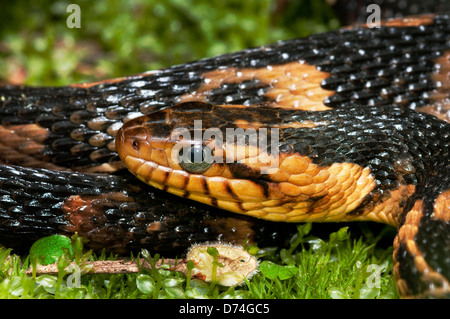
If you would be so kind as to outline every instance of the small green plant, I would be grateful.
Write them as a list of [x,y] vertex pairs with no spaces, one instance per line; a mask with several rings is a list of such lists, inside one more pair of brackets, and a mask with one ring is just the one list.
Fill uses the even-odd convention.
[[[170,268],[159,255],[152,256],[148,251],[143,250],[136,257],[130,256],[130,260],[134,260],[140,266],[144,260],[151,268],[142,268],[139,273],[119,274],[89,274],[91,264],[85,262],[105,259],[114,260],[114,256],[107,257],[103,254],[97,256],[83,250],[84,240],[75,234],[71,239],[72,250],[66,249],[57,261],[58,274],[49,274],[37,275],[35,270],[37,258],[34,265],[31,256],[21,258],[11,253],[10,249],[0,248],[0,298],[134,298],[164,298],[253,298],[276,299],[309,298],[398,298],[392,273],[391,249],[376,249],[376,242],[366,243],[361,238],[353,239],[346,226],[332,233],[325,239],[311,235],[312,224],[298,225],[298,231],[292,238],[289,246],[285,248],[258,248],[254,245],[246,247],[250,250],[257,253],[260,259],[260,271],[243,285],[236,287],[223,287],[214,280],[209,284],[169,269]],[[221,267],[213,248],[208,252],[214,259],[213,272]],[[188,266],[188,274],[193,265]],[[68,269],[70,264],[76,269]],[[29,272],[30,267],[34,270]]]
[[[268,260],[261,262],[260,273],[248,286],[252,294],[257,298],[366,298],[398,298],[392,274],[392,267],[391,250],[383,251],[375,251],[375,244],[365,244],[362,239],[353,240],[346,226],[331,234],[327,240],[308,235],[311,229],[311,224],[299,225],[297,234],[293,236],[289,249],[280,249],[278,261]],[[375,265],[379,271],[375,274],[365,270],[371,265]],[[376,276],[379,281],[379,285],[372,285],[370,276]],[[378,254],[378,258],[373,257]]]

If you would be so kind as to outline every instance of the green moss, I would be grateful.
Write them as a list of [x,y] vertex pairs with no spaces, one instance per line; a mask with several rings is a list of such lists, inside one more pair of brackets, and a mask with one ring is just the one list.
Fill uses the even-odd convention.
[[[84,253],[82,243],[76,235],[72,238],[72,254],[67,249],[58,260],[58,275],[28,275],[24,272],[29,266],[29,257],[22,260],[7,249],[0,249],[0,298],[93,298],[112,299],[143,298],[147,299],[188,298],[250,298],[254,299],[337,298],[369,299],[378,298],[398,298],[392,273],[392,249],[379,249],[375,241],[352,238],[346,228],[342,228],[325,239],[310,235],[311,224],[303,224],[298,227],[298,233],[292,238],[290,247],[282,249],[258,249],[261,263],[260,271],[242,286],[231,288],[221,286],[214,282],[207,284],[196,279],[189,280],[181,273],[170,271],[166,266],[154,267],[160,256],[151,256],[145,249],[136,257],[129,258],[138,262],[143,259],[152,265],[151,269],[143,269],[137,274],[87,274],[86,260],[105,260],[106,256],[92,257],[90,252]],[[72,257],[77,267],[71,270],[67,267]]]
[[[392,275],[392,250],[377,249],[374,242],[370,243],[362,238],[356,239],[351,238],[346,226],[335,232],[330,234],[328,240],[308,235],[310,230],[310,224],[300,225],[298,234],[294,236],[288,249],[281,249],[275,263],[271,261],[263,261],[261,265],[261,278],[257,277],[253,279],[249,289],[256,298],[312,298],[316,299],[331,298],[357,299],[364,298],[398,298],[395,286],[395,282]],[[376,274],[370,270],[377,270]]]

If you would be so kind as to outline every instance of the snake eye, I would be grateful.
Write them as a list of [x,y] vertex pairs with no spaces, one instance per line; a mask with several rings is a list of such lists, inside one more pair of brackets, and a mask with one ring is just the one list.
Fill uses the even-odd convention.
[[181,167],[185,170],[191,173],[201,173],[205,171],[210,168],[213,163],[213,158],[211,150],[209,147],[200,145],[193,145],[182,148],[179,153],[179,162]]

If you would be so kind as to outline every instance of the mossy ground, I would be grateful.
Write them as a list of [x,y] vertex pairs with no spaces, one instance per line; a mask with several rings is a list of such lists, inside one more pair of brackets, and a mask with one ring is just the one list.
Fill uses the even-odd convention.
[[[214,283],[205,283],[195,279],[188,280],[184,274],[172,271],[163,266],[143,269],[138,273],[128,274],[87,274],[88,268],[84,261],[112,259],[116,257],[103,255],[95,256],[90,252],[84,252],[81,238],[73,237],[73,254],[68,251],[59,258],[57,262],[59,273],[55,275],[44,274],[40,275],[24,273],[28,269],[35,269],[38,260],[29,256],[25,258],[12,254],[9,249],[0,248],[0,298],[67,299],[139,299],[143,298],[158,299],[212,298],[277,299],[349,299],[398,298],[392,273],[391,249],[377,248],[376,239],[353,238],[345,226],[323,239],[310,234],[312,224],[301,224],[287,248],[259,248],[255,246],[245,247],[260,258],[260,271],[243,285],[236,287],[222,287]],[[130,256],[131,260],[145,260],[153,266],[159,258],[143,250],[137,257]],[[74,260],[82,276],[77,277],[73,269],[67,269],[70,260]]]

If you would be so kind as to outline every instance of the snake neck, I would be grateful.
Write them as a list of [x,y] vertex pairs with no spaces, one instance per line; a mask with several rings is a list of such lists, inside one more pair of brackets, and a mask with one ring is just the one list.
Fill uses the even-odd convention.
[[[432,116],[418,113],[398,107],[355,107],[314,112],[268,108],[248,108],[244,106],[220,106],[196,102],[189,102],[128,122],[117,138],[118,153],[134,174],[147,183],[170,192],[228,210],[270,220],[294,222],[303,221],[336,221],[373,220],[397,226],[404,217],[404,209],[417,187],[425,182],[433,171],[441,172],[448,156],[448,140],[449,124],[438,120]],[[242,145],[219,143],[221,147],[213,151],[223,162],[212,164],[205,172],[199,173],[186,172],[170,155],[179,143],[206,143],[200,140],[195,141],[195,136],[205,136],[213,128],[223,136],[230,132],[240,131],[248,135]],[[277,142],[264,151],[252,144],[251,132],[260,132],[265,128],[266,140]],[[261,164],[260,155],[266,155],[273,158],[277,150],[277,165],[263,172],[267,165]],[[172,134],[179,129],[184,129],[188,134],[182,138]],[[231,160],[229,154],[230,149],[234,151]],[[203,125],[196,128],[198,121]]]

